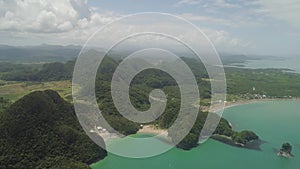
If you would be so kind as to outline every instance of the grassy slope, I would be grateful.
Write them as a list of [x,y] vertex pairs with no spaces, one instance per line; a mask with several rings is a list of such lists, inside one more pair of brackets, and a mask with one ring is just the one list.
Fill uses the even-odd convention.
[[2,85],[0,87],[0,97],[2,97],[10,100],[14,102],[15,101],[19,99],[25,95],[38,90],[45,90],[49,89],[57,91],[60,95],[60,96],[69,101],[71,100],[71,95],[72,91],[71,87],[71,83],[68,79],[64,81],[60,81],[42,82],[8,82],[2,81]]

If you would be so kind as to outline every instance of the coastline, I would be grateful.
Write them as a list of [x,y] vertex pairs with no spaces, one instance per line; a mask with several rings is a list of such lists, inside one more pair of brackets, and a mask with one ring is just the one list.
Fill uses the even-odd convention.
[[[293,98],[287,99],[281,98],[278,98],[274,99],[246,99],[234,101],[234,102],[232,101],[224,103],[218,103],[211,106],[201,106],[201,111],[205,112],[216,113],[222,110],[224,110],[228,108],[237,106],[249,104],[266,102],[271,101],[296,101],[294,100],[300,101],[300,98]],[[137,133],[145,134],[149,134],[158,135],[168,136],[168,133],[166,129],[162,129],[153,125],[146,125],[142,127],[144,128],[139,129]]]
[[203,106],[201,107],[201,111],[213,113],[216,113],[227,108],[233,107],[236,106],[249,104],[258,103],[266,102],[271,101],[300,101],[300,98],[276,98],[272,99],[245,99],[234,101],[219,103],[215,104],[211,106]]
[[168,131],[166,129],[162,129],[154,126],[155,125],[146,125],[144,126],[140,129],[139,129],[137,133],[140,134],[148,134],[159,135],[163,136],[168,137]]
[[[225,102],[218,103],[211,106],[203,106],[201,107],[201,111],[213,113],[217,113],[222,110],[224,110],[231,107],[249,104],[266,102],[271,101],[300,101],[300,98],[291,98],[287,99],[283,98],[276,98],[272,99],[254,99],[246,100],[248,99],[242,100],[232,101],[224,103]],[[169,132],[165,129],[162,129],[153,125],[146,125],[137,131],[137,133],[144,134],[148,134],[157,135],[161,136],[165,138],[169,138],[168,133]],[[250,147],[246,147],[246,148],[259,150],[259,149],[256,145],[254,149],[252,145]],[[216,139],[213,137],[211,137],[211,138],[222,142],[226,144],[228,144],[227,141],[221,141],[220,139]],[[261,141],[260,144],[263,144],[263,141]],[[242,147],[244,146],[239,146]]]
[[261,150],[260,146],[265,143],[267,143],[268,142],[259,139],[255,140],[252,141],[245,144],[236,142],[230,137],[222,135],[216,134],[215,134],[211,136],[211,139],[215,140],[220,142],[234,147],[245,148],[247,149],[261,151]]
[[[257,103],[261,103],[271,101],[300,101],[300,98],[292,98],[288,99],[282,98],[278,98],[276,99],[264,99],[238,100],[234,102],[227,102],[224,107],[220,107],[222,105],[220,104],[215,104],[212,109],[215,113],[223,109],[224,108],[224,109],[236,106],[248,104]],[[261,145],[266,143],[268,143],[264,141],[259,139],[253,142],[248,143],[246,146],[236,145],[238,144],[231,144],[233,143],[231,139],[220,140],[213,138],[217,135],[215,135],[210,138],[212,139],[219,142],[230,146],[239,148],[244,149],[254,150],[257,151],[261,151],[260,146]],[[159,128],[154,125],[144,125],[142,129],[138,130],[137,134],[138,133],[143,134],[147,134],[160,135],[165,134],[162,136],[166,136],[167,135],[167,131],[168,130]],[[92,166],[97,163],[92,163],[94,164],[90,164],[90,166]],[[221,134],[220,136],[223,138],[223,137]],[[229,143],[227,142],[225,141],[229,141]],[[276,153],[277,154],[279,151],[276,152]]]

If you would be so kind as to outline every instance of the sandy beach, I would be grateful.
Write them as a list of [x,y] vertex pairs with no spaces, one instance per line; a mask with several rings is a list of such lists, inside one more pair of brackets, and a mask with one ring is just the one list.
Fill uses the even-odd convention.
[[168,136],[168,134],[167,130],[158,128],[153,125],[146,125],[142,127],[137,133],[150,134],[159,135]]
[[246,104],[259,103],[269,101],[279,101],[292,100],[296,100],[300,101],[300,99],[298,98],[284,99],[280,99],[276,98],[278,99],[261,99],[239,100],[232,102],[232,101],[230,102],[220,103],[212,105],[211,108],[208,106],[202,106],[201,109],[203,111],[215,113],[220,111],[220,110],[232,107]]

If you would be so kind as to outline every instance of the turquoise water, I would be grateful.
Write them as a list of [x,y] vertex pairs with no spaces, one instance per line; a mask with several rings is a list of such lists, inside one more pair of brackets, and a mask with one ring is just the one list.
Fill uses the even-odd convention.
[[[224,144],[213,140],[209,140],[200,146],[189,151],[180,150],[175,148],[161,155],[155,157],[143,159],[132,159],[121,157],[111,154],[103,160],[91,166],[94,169],[195,169],[193,168],[202,169],[274,169],[300,169],[300,137],[299,133],[300,125],[300,101],[272,101],[269,102],[250,104],[233,107],[226,109],[223,116],[230,121],[236,130],[249,129],[254,131],[264,140],[269,142],[261,146],[262,151],[251,150],[233,147]],[[274,148],[280,148],[283,142],[290,142],[293,146],[293,154],[296,156],[291,159],[279,158],[274,151]],[[145,147],[145,151],[152,148],[150,147]],[[128,151],[132,151],[132,147],[129,147]],[[125,142],[123,147],[127,147]]]

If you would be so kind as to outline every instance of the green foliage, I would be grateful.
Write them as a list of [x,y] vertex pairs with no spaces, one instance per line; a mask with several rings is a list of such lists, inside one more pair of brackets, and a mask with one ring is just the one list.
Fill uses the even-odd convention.
[[[118,64],[116,61],[110,58],[104,58],[103,62],[102,63],[99,67],[98,72],[96,79],[96,88],[95,90],[99,105],[99,106],[102,111],[102,113],[105,118],[112,127],[119,132],[125,135],[135,134],[138,130],[139,128],[139,124],[133,122],[123,117],[117,110],[114,105],[111,94],[111,86],[110,86],[113,73],[115,70]],[[144,93],[137,88],[134,88],[134,96],[135,102],[141,102],[145,101],[144,97]]]
[[189,150],[194,147],[198,146],[199,135],[193,134],[194,133],[189,133],[178,145],[177,143],[177,147],[182,149],[185,150]]
[[[154,69],[148,69],[139,73],[133,80],[130,86],[130,99],[133,105],[139,110],[144,111],[150,108],[149,97],[149,93],[154,89],[159,89],[163,90],[167,97],[167,106],[163,114],[152,124],[157,124],[162,128],[169,128],[174,122],[177,117],[180,107],[181,98],[179,88],[175,80],[169,75],[162,71]],[[105,57],[98,70],[95,84],[96,88],[95,91],[99,106],[104,116],[113,128],[123,134],[127,135],[136,133],[139,128],[139,124],[130,121],[122,116],[115,108],[111,95],[111,81],[113,74],[120,62],[109,57]],[[9,76],[10,80],[46,81],[67,79],[71,78],[74,62],[72,61],[64,64],[60,63],[56,63],[46,64],[37,70],[35,70],[22,77],[16,73]],[[247,93],[248,89],[253,87],[254,83],[258,84],[257,88],[262,90],[270,87],[261,82],[265,74],[258,74],[254,70],[255,76],[252,71],[230,68],[226,69],[228,81],[228,86],[229,92],[234,94],[243,93]],[[199,88],[201,99],[208,99],[211,97],[210,86],[210,81],[204,65],[199,60],[191,58],[181,58],[191,69],[196,78]],[[49,121],[49,116],[45,116],[37,114],[35,123],[40,123],[49,125],[55,125],[55,129],[57,135],[62,138],[65,144],[77,144],[76,138],[80,137],[80,132],[64,122],[57,124],[56,125]],[[190,149],[198,144],[198,137],[206,119],[207,113],[203,112],[199,112],[196,122],[188,135],[177,146],[183,149]],[[225,119],[221,119],[220,123],[215,132],[217,134],[233,137],[237,142],[246,142],[257,137],[254,133],[246,132],[237,133],[232,130],[229,124]],[[45,105],[44,108],[53,113],[53,105]],[[37,104],[29,108],[34,112],[40,109]],[[82,95],[89,95],[92,93],[86,93],[86,86],[82,86]],[[278,71],[278,80],[284,74]],[[33,100],[29,102],[38,102],[44,98]],[[295,79],[295,74],[288,74]],[[260,70],[268,73],[269,70]],[[20,129],[15,129],[16,132],[20,132]],[[23,104],[20,108],[26,108]],[[29,117],[22,117],[23,120]],[[55,155],[61,156],[60,153]],[[55,121],[60,119],[52,119]],[[68,118],[63,119],[68,121]],[[20,122],[21,126],[24,124]],[[79,147],[79,143],[78,145],[74,147]],[[288,79],[288,81],[293,79]]]
[[284,143],[282,146],[281,151],[291,154],[292,150],[292,145],[289,143]]
[[5,62],[0,62],[0,78],[4,80],[13,80],[17,79],[22,80],[27,80],[27,76],[31,75],[33,73],[39,69],[41,65],[35,64],[17,64]]
[[259,138],[254,132],[245,130],[246,131],[242,131],[238,133],[239,132],[235,132],[232,137],[233,140],[239,143],[245,144],[251,141],[256,140]]
[[54,63],[52,63],[44,64],[41,70],[29,77],[29,80],[34,81],[54,81],[71,79],[74,65],[74,61],[70,61],[66,63],[65,64],[56,62]]
[[[37,69],[33,69],[33,68],[27,66],[22,69],[17,69],[14,71],[9,71],[5,74],[1,75],[3,80],[12,81],[55,81],[71,79],[74,65],[75,61],[68,61],[70,62],[62,63],[57,62],[53,63],[50,63],[44,64],[41,68]],[[14,67],[18,64],[11,64],[11,67]]]
[[[227,93],[237,95],[242,95],[249,94],[249,98],[252,98],[254,94],[266,95],[268,97],[288,97],[286,96],[299,97],[300,95],[300,90],[299,92],[300,84],[300,74],[295,73],[285,72],[285,70],[275,69],[249,69],[229,68],[225,69],[227,81]],[[253,91],[253,87],[255,87],[256,91]]]
[[88,165],[81,162],[75,161],[72,160],[64,157],[59,157],[60,156],[56,157],[48,157],[42,160],[42,162],[37,165],[36,169],[46,169],[44,168],[51,169],[89,169],[90,167]]
[[[134,107],[142,111],[149,109],[150,105],[148,97],[149,93],[154,89],[161,89],[167,96],[167,102],[165,111],[162,114],[156,121],[152,122],[152,124],[158,124],[160,128],[169,128],[177,118],[180,108],[180,91],[175,80],[168,74],[162,71],[154,69],[147,69],[136,75],[132,82],[131,81],[129,96]],[[103,114],[112,127],[121,133],[127,135],[135,133],[138,129],[139,125],[124,118],[116,109],[112,100],[110,84],[113,74],[119,63],[110,58],[105,58],[99,68],[96,80],[96,95]],[[198,145],[199,136],[205,122],[207,116],[207,112],[199,112],[196,122],[190,132],[177,146],[179,148],[188,150]],[[183,58],[184,61],[191,67],[193,72],[197,78],[197,82],[200,87],[199,88],[202,98],[210,98],[209,81],[201,80],[202,78],[206,78],[207,74],[201,62],[190,58]],[[224,135],[232,138],[237,133],[237,138],[243,138],[240,140],[242,142],[249,139],[249,140],[253,139],[252,133],[248,132],[244,132],[238,133],[233,131],[229,124],[225,119],[221,118],[220,122],[214,134]],[[174,139],[176,138],[176,134],[181,131],[169,131],[169,135]],[[215,113],[215,118],[220,118]]]
[[231,127],[228,121],[223,118],[222,118],[219,123],[219,124],[214,133],[215,134],[223,135],[226,136],[230,137],[232,136],[234,132]]
[[[55,161],[60,161],[52,168],[58,168],[60,166],[79,168],[87,165],[83,165],[83,163],[91,163],[103,158],[106,156],[106,151],[102,150],[87,137],[77,120],[75,113],[71,105],[65,101],[54,91],[47,90],[43,92],[34,92],[25,96],[9,107],[7,111],[3,112],[0,124],[0,139],[0,168],[16,168],[20,169],[24,168],[28,169],[31,168],[47,166],[51,164],[55,164]],[[58,157],[63,157],[63,159],[68,159],[68,161],[75,161],[68,165],[61,159]]]
[[[233,130],[232,129],[229,123],[226,119],[222,118],[221,117],[219,124],[214,132],[213,133],[221,137],[212,137],[225,143],[231,144],[232,140],[238,143],[245,144],[254,140],[256,140],[259,138],[254,132],[250,131],[245,131],[237,132]],[[189,150],[198,145],[199,137],[207,116],[207,113],[203,112],[199,113],[199,114],[195,123],[189,134],[177,145],[177,147],[185,150]],[[211,114],[216,116],[211,118],[219,118],[217,114],[213,114]]]
[[0,97],[0,112],[1,112],[7,109],[11,103],[10,101],[2,97]]
[[[300,96],[300,91],[298,90],[300,86],[300,75],[295,73],[287,72],[287,70],[277,69],[250,69],[226,67],[225,69],[227,88],[227,93],[233,95],[243,95],[250,94],[250,96],[244,96],[247,97],[252,98],[251,94],[256,94],[265,95],[271,97],[283,97],[287,96],[298,97]],[[0,63],[0,78],[4,80],[15,81],[46,81],[69,80],[71,79],[75,61],[70,61],[65,63],[57,63],[59,62],[43,64],[43,66],[39,65],[14,64],[10,63]],[[153,69],[148,69],[138,74],[134,79],[133,84],[142,86],[142,88],[161,88],[159,89],[167,88],[171,88],[177,85],[175,81],[167,73]],[[211,95],[209,77],[204,66],[199,59],[183,57],[182,59],[190,68],[195,76],[196,79],[199,86],[200,94],[201,98],[210,98]],[[98,70],[101,75],[97,75],[99,80],[108,82],[111,78],[116,68],[121,61],[117,61],[109,57],[105,57]],[[225,58],[226,62],[244,62],[247,58],[241,55],[242,56]],[[175,95],[179,95],[179,91],[175,91]],[[252,91],[253,87],[255,87],[257,91]]]
[[[200,134],[201,130],[203,127],[205,120],[207,116],[207,113],[203,112],[200,112],[198,115],[197,119],[196,119],[195,123],[192,128],[188,135],[181,141],[177,144],[177,147],[184,150],[189,150],[197,146],[198,144]],[[179,131],[168,131],[170,132],[169,135],[173,138],[177,136],[171,136]]]

